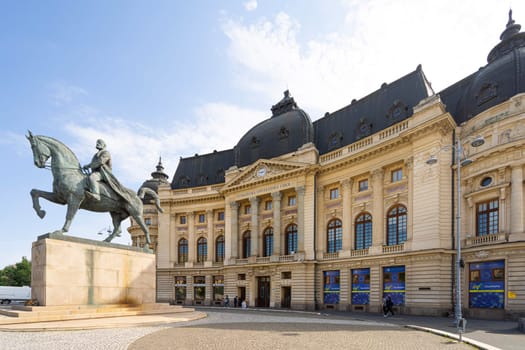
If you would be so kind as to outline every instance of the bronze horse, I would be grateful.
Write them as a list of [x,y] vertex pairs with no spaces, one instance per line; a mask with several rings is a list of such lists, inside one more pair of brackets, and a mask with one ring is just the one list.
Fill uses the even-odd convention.
[[146,236],[147,248],[151,242],[149,231],[143,219],[143,204],[141,199],[147,194],[153,197],[158,211],[163,213],[158,196],[152,189],[142,187],[137,194],[130,189],[124,188],[128,195],[129,201],[120,196],[105,183],[101,183],[100,189],[101,199],[97,201],[85,195],[87,184],[87,175],[83,173],[77,157],[66,145],[56,139],[42,135],[34,136],[30,131],[27,137],[31,145],[35,167],[46,168],[46,162],[51,159],[51,169],[53,177],[53,193],[35,189],[30,190],[33,203],[33,207],[40,218],[44,218],[46,212],[41,209],[39,202],[40,197],[61,205],[67,205],[66,219],[62,228],[53,232],[55,234],[62,234],[68,231],[75,215],[79,209],[83,209],[95,212],[109,212],[112,218],[114,228],[112,232],[104,241],[109,242],[116,236],[121,234],[121,222],[130,216],[134,219],[141,228]]

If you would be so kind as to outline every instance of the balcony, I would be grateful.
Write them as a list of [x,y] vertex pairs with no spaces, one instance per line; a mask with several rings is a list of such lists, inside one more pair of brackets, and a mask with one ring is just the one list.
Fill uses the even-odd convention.
[[324,252],[323,255],[323,259],[326,260],[338,259],[339,257],[339,251],[330,253]]
[[354,250],[351,251],[351,257],[356,257],[367,256],[369,253],[369,249],[367,248],[364,249]]
[[386,254],[396,253],[400,253],[404,251],[404,244],[399,244],[397,245],[391,245],[383,246],[383,253]]
[[500,233],[485,235],[483,236],[467,237],[465,241],[465,247],[471,247],[487,245],[494,244],[503,243],[508,241],[508,235],[504,232],[500,232]]

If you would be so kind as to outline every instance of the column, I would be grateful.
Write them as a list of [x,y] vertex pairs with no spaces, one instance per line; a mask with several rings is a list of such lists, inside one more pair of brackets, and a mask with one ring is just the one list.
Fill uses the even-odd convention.
[[207,235],[208,239],[207,250],[207,259],[205,259],[209,262],[213,262],[215,258],[215,237],[213,228],[214,220],[213,210],[208,210],[206,211],[207,219],[207,230],[208,234]]
[[[325,187],[321,186],[317,188],[317,212],[314,214],[318,217],[317,224],[317,230],[316,234],[317,236],[316,241],[317,243],[315,248],[318,255],[322,257],[323,253],[326,252],[326,219],[325,221],[326,210],[324,206],[324,188]],[[303,232],[304,228],[297,228]]]
[[195,219],[195,215],[192,211],[187,213],[188,223],[188,262],[191,263],[195,263],[196,259],[196,252],[195,231],[195,227],[194,223]]
[[279,192],[272,193],[273,220],[274,242],[273,251],[273,255],[277,256],[281,256],[281,243],[282,238],[281,230],[282,232],[281,223],[281,204],[282,194]]
[[251,256],[261,256],[259,249],[259,240],[260,240],[258,220],[258,210],[259,198],[255,197],[250,197],[251,215],[251,253],[250,251]]
[[352,243],[353,239],[352,230],[351,192],[351,188],[353,181],[348,179],[344,179],[346,180],[341,181],[342,203],[342,218],[343,234],[343,238],[342,247],[343,251],[348,252],[352,249]]
[[523,185],[523,165],[512,167],[511,172],[511,187],[510,210],[510,234],[524,233],[524,214],[523,207],[524,203],[523,192],[524,192]]
[[384,209],[384,188],[384,169],[380,168],[382,169],[377,169],[372,172],[373,200],[373,232],[372,245],[377,248],[381,249],[385,241],[385,231],[384,220],[385,216]]
[[407,177],[408,195],[407,212],[408,210],[407,221],[407,241],[411,242],[413,237],[413,222],[414,214],[413,199],[414,189],[413,168],[414,158],[410,157],[405,161],[406,177]]
[[238,222],[239,224],[238,217],[239,203],[234,201],[227,206],[226,210],[230,211],[228,216],[227,214],[225,218],[229,218],[229,229],[226,229],[225,238],[225,251],[226,255],[225,258],[225,262],[227,262],[231,259],[235,259],[238,258]]
[[305,207],[304,203],[305,191],[305,186],[300,186],[295,188],[297,196],[297,215],[298,237],[297,235],[298,241],[298,251],[304,254],[304,236],[305,226],[304,213]]

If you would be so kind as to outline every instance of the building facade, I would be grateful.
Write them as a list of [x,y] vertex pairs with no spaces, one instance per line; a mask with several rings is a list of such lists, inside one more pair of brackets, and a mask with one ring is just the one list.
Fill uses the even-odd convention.
[[[510,16],[500,41],[489,54],[486,66],[437,94],[433,91],[420,66],[413,72],[348,105],[313,122],[286,90],[283,99],[272,107],[272,116],[250,129],[233,149],[181,159],[170,184],[160,162],[151,179],[143,184],[158,191],[165,212],[157,214],[153,205],[146,202],[144,216],[149,224],[157,256],[157,301],[191,305],[221,305],[226,296],[246,301],[249,306],[305,310],[328,309],[351,311],[380,311],[383,297],[390,294],[399,312],[426,315],[445,315],[453,311],[456,300],[457,223],[460,222],[462,306],[465,316],[501,318],[525,315],[525,216],[524,205],[525,131],[525,35]],[[133,223],[129,229],[134,245],[142,245],[141,229]],[[460,187],[456,184],[459,165]]]

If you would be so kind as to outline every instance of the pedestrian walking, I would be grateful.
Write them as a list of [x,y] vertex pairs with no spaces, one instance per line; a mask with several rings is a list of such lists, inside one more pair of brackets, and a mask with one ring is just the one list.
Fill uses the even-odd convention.
[[382,300],[384,300],[383,305],[383,309],[384,317],[388,317],[388,315],[390,312],[391,316],[394,316],[393,305],[394,305],[390,295],[387,296],[387,297]]
[[238,297],[236,296],[234,298],[233,305],[236,309],[238,302]]
[[228,295],[226,295],[224,302],[224,307],[229,307],[230,300],[229,299]]
[[242,305],[242,309],[246,309],[247,307],[247,305],[246,300],[243,300],[241,304]]

